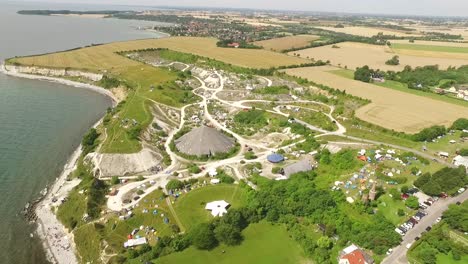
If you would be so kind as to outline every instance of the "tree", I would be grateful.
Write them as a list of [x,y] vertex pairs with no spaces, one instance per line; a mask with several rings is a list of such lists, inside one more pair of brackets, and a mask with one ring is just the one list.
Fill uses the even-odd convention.
[[400,217],[405,215],[405,214],[404,210],[400,208],[401,209],[398,209],[397,214],[399,217],[400,215]]
[[460,118],[455,121],[454,122],[450,129],[457,130],[461,130],[468,129],[468,119],[466,118]]
[[332,241],[329,237],[325,236],[321,236],[317,241],[317,246],[321,248],[328,249],[332,247],[333,246],[333,242]]
[[170,180],[166,185],[166,189],[169,190],[174,190],[183,188],[184,186],[183,182],[179,181],[180,180],[172,179],[174,180]]
[[401,187],[401,192],[404,193],[408,193],[409,189],[409,187],[405,185]]
[[242,239],[240,229],[223,221],[222,221],[215,227],[214,231],[215,237],[218,241],[223,243],[227,245],[237,245],[241,243]]
[[405,204],[406,206],[412,209],[418,209],[419,205],[419,203],[418,198],[414,196],[410,196],[406,201]]
[[392,199],[396,201],[401,200],[401,193],[395,188],[393,188],[389,190],[389,194],[391,194],[392,198]]
[[390,59],[385,62],[386,65],[399,65],[400,63],[399,58],[400,57],[396,55],[394,56]]
[[354,79],[357,80],[364,82],[370,82],[373,71],[369,68],[370,67],[366,65],[364,66],[359,68],[359,66],[356,70],[354,74]]
[[458,230],[462,232],[468,232],[468,201],[465,201],[464,203],[458,206],[459,205],[450,205],[448,210],[444,212],[443,217],[444,217],[444,221],[452,228]]
[[203,223],[196,226],[191,230],[190,234],[190,238],[192,242],[192,243],[196,248],[204,250],[208,250],[213,248],[217,246],[218,242],[213,231],[212,225],[207,223]]

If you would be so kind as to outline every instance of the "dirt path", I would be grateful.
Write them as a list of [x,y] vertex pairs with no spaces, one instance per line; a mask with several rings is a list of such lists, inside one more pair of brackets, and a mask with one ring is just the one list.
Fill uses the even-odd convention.
[[182,233],[186,230],[182,223],[178,217],[172,205],[172,203],[169,197],[167,197],[166,200],[166,202],[170,211],[179,227]]

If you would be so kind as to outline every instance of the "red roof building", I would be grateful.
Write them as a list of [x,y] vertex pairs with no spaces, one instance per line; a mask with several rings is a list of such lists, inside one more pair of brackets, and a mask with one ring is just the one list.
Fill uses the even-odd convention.
[[373,259],[355,245],[354,244],[346,248],[341,252],[341,256],[339,260],[339,264],[371,264],[374,262]]

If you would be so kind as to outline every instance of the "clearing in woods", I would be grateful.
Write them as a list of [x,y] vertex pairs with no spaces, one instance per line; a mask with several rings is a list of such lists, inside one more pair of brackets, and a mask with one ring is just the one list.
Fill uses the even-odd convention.
[[266,50],[270,50],[279,52],[293,48],[300,48],[308,46],[312,42],[320,38],[314,35],[297,35],[295,36],[289,36],[254,42],[255,45],[263,47]]
[[[440,54],[439,57],[420,54],[421,55],[415,56],[415,50],[410,50],[410,54],[405,54],[404,50],[400,50],[396,53],[387,46],[374,45],[361,43],[350,42],[346,42],[315,48],[310,48],[288,53],[291,55],[297,54],[301,57],[325,61],[329,60],[331,64],[352,69],[366,65],[374,69],[398,71],[403,70],[406,65],[413,67],[438,64],[441,69],[445,69],[451,66],[460,66],[468,64],[468,57],[465,59],[459,59],[460,55],[466,56],[466,54],[450,53],[440,53],[443,54],[451,54],[455,56],[444,57]],[[395,66],[391,65],[387,65],[384,63],[395,55],[399,55],[400,65]]]
[[356,116],[365,121],[373,123],[386,128],[409,133],[414,133],[418,132],[422,129],[434,125],[441,125],[450,126],[456,119],[468,116],[468,107],[453,104],[434,100],[429,98],[378,86],[371,84],[345,78],[329,72],[338,69],[330,66],[325,66],[321,67],[309,67],[284,70],[287,74],[309,79],[309,80],[341,90],[346,90],[347,93],[363,98],[370,99],[372,102],[356,111]]
[[221,48],[216,46],[217,39],[211,38],[188,37],[169,37],[169,38],[137,40],[133,41],[118,42],[89,47],[68,51],[49,54],[10,59],[9,62],[42,67],[59,68],[71,68],[98,72],[103,70],[112,71],[121,70],[127,67],[141,65],[140,63],[116,54],[116,52],[124,51],[139,50],[154,48],[167,48],[178,52],[189,53],[210,58],[243,67],[252,68],[266,68],[300,64],[309,62],[308,60],[264,50],[254,49],[245,49]]

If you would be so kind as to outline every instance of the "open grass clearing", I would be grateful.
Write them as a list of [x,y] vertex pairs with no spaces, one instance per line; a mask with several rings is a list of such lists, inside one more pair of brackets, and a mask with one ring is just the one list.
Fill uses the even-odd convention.
[[[417,51],[411,49],[409,54],[403,50],[398,50],[398,54],[388,46],[375,45],[351,42],[338,43],[338,44],[300,50],[288,53],[291,55],[297,54],[301,57],[325,61],[329,60],[331,64],[352,69],[366,65],[374,69],[398,71],[402,71],[407,64],[414,68],[420,66],[433,65],[437,64],[441,69],[445,69],[451,66],[460,66],[468,64],[468,58],[457,58],[458,54],[454,53],[450,56],[441,55],[439,56],[434,56],[430,54],[416,54]],[[384,63],[395,55],[399,55],[400,65],[387,65]],[[337,45],[340,48],[332,48]]]
[[329,72],[337,69],[329,66],[322,67],[308,67],[284,70],[287,74],[304,78],[337,89],[343,90],[352,95],[371,100],[372,102],[360,108],[356,112],[356,116],[363,120],[386,128],[409,133],[414,133],[419,131],[424,128],[434,125],[441,125],[450,126],[456,119],[468,116],[468,107],[465,107],[444,102],[425,97],[399,91],[345,78]]
[[266,68],[297,64],[306,63],[307,60],[283,54],[280,54],[265,50],[251,49],[243,49],[221,48],[216,46],[217,39],[211,38],[189,37],[169,37],[171,38],[137,40],[131,41],[117,42],[69,51],[36,56],[32,56],[12,59],[12,62],[17,62],[21,64],[55,68],[67,68],[80,69],[92,71],[116,71],[133,66],[141,65],[141,63],[126,58],[115,53],[116,52],[147,49],[152,48],[167,48],[176,51],[207,57],[235,65],[250,68]]
[[283,226],[270,224],[263,221],[262,222],[249,225],[242,233],[245,239],[240,246],[229,246],[221,245],[210,251],[202,251],[191,247],[181,252],[169,255],[156,260],[155,263],[162,264],[190,263],[193,264],[212,264],[245,263],[268,264],[289,264],[306,263],[302,249],[290,238],[286,230]]
[[211,185],[191,190],[190,192],[181,195],[174,203],[174,208],[178,217],[186,229],[188,229],[200,223],[207,222],[213,218],[209,211],[205,209],[206,202],[207,203],[218,200],[224,200],[230,204],[232,208],[239,208],[246,204],[247,194],[245,189],[238,185],[230,184],[232,185],[222,184],[217,185]]
[[463,255],[460,260],[454,260],[453,257],[452,252],[450,252],[446,255],[441,253],[437,254],[437,258],[436,263],[439,264],[457,264],[468,263],[468,254]]
[[294,36],[289,36],[254,42],[255,45],[263,47],[266,50],[277,51],[279,52],[293,48],[300,48],[308,46],[312,42],[319,39],[319,36],[311,35],[296,35]]

